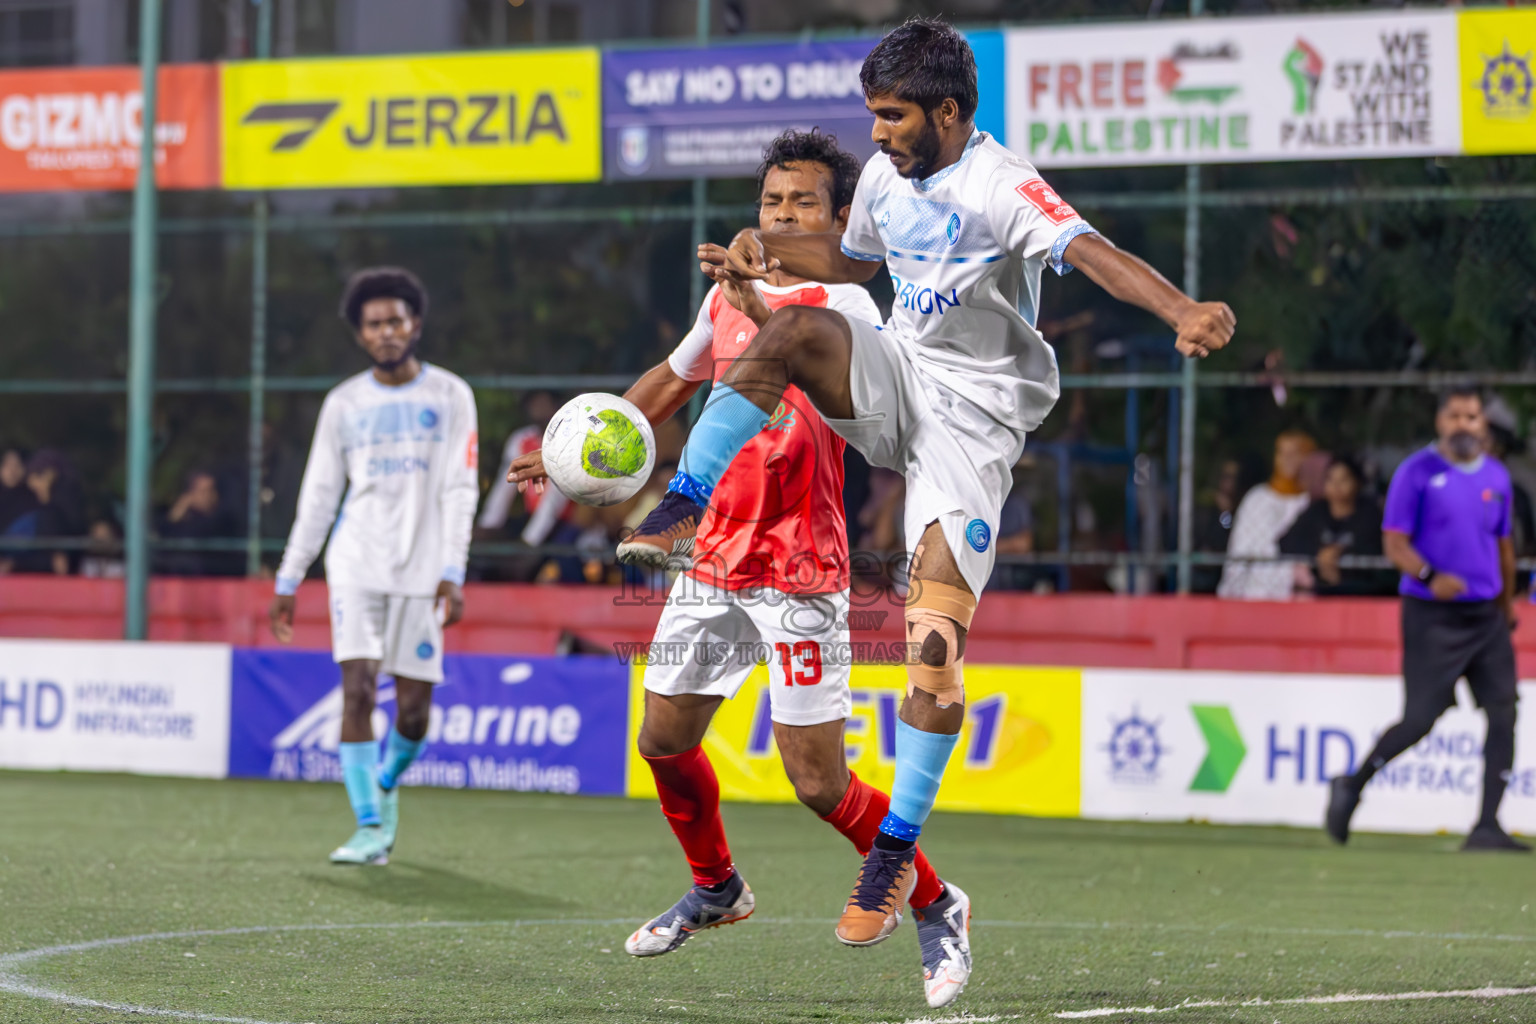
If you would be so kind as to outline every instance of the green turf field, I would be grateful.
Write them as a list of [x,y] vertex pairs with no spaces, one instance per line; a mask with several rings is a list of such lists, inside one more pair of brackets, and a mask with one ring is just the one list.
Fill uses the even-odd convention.
[[[1221,1000],[1228,1004],[1098,1019],[1192,1021],[1536,1021],[1536,995],[1330,1004],[1272,1002],[1325,996],[1536,986],[1536,859],[1455,853],[1456,839],[1365,836],[1341,851],[1313,831],[1112,824],[936,814],[925,843],[939,870],[973,895],[976,972],[961,1001],[935,1015],[922,1002],[915,931],[909,922],[878,948],[851,950],[836,943],[831,926],[858,866],[845,840],[798,806],[728,806],[725,813],[739,865],[759,896],[756,918],[698,936],[676,954],[639,962],[621,952],[627,933],[680,895],[688,876],[658,809],[643,802],[419,790],[403,794],[401,840],[388,868],[332,868],[324,855],[351,830],[340,785],[152,780],[129,777],[2,773],[0,782],[0,1021],[93,1022],[232,1019],[339,1024],[547,1021],[875,1022],[972,1015],[989,1020],[1055,1020],[1060,1012]],[[87,947],[31,957],[26,951],[83,943]],[[116,945],[96,940],[180,932]],[[62,995],[112,1006],[62,1003]]]

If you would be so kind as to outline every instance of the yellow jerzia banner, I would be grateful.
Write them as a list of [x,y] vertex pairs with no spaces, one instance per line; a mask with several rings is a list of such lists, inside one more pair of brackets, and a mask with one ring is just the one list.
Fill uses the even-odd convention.
[[1536,61],[1536,11],[1526,10],[1461,11],[1458,16],[1462,102],[1463,151],[1470,155],[1536,152]]
[[600,55],[596,48],[487,54],[237,63],[222,65],[223,185],[230,189],[344,187],[593,181],[600,179]]
[[[1073,818],[1079,814],[1081,669],[965,666],[967,717],[936,803],[937,809]],[[759,667],[734,699],[723,703],[703,743],[719,779],[723,801],[792,802],[795,798],[773,742],[766,668]],[[894,776],[894,742],[897,711],[905,691],[905,670],[899,666],[855,666],[852,673],[853,715],[848,724],[846,746],[850,767],[869,784],[889,792]],[[635,667],[632,684],[627,794],[632,797],[656,798],[653,776],[634,747],[643,713],[643,667]]]

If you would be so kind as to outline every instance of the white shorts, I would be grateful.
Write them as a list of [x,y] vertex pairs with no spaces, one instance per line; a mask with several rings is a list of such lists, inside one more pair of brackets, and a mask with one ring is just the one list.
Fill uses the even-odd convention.
[[855,418],[849,421],[824,417],[830,427],[862,453],[871,464],[901,472],[907,484],[903,528],[909,555],[929,523],[938,520],[960,571],[975,596],[979,597],[992,572],[1001,510],[1012,485],[1012,470],[1023,452],[1025,433],[999,423],[968,400],[938,384],[915,365],[910,349],[887,332],[865,322],[845,317],[851,330],[850,389]]
[[675,580],[657,627],[644,677],[645,689],[664,696],[692,694],[734,697],[759,661],[768,663],[771,720],[788,726],[807,726],[848,719],[853,708],[850,688],[851,652],[848,627],[849,591],[812,595],[788,595],[770,588],[727,591],[684,575]]
[[443,678],[443,630],[437,615],[435,597],[410,596],[347,588],[329,588],[334,660],[338,663],[353,660],[375,660],[381,662],[381,671],[393,676],[439,684]]

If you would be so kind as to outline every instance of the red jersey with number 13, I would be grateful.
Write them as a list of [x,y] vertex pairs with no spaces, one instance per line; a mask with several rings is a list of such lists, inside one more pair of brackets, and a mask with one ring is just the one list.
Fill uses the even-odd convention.
[[[791,384],[764,429],[741,450],[716,487],[697,533],[691,577],[730,590],[766,586],[789,594],[832,593],[849,588],[848,543],[842,494],[844,441],[829,428],[803,393]],[[718,380],[758,333],[752,320],[732,306],[716,286],[707,297],[695,325],[669,360],[674,371],[687,380]],[[799,305],[829,308],[871,323],[879,323],[878,309],[861,286],[806,284],[785,287],[757,286],[770,309]]]

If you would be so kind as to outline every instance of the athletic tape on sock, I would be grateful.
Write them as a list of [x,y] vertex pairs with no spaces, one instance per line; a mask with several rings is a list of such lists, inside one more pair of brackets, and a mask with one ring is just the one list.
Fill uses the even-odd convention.
[[[769,414],[756,406],[751,400],[728,384],[716,384],[701,415],[691,431],[679,462],[680,474],[685,474],[707,498],[741,448],[768,424]],[[680,491],[675,485],[669,489]]]
[[950,735],[931,733],[919,730],[898,719],[896,726],[896,769],[891,795],[890,813],[911,824],[920,827],[931,813],[947,763],[958,740],[958,734]]

